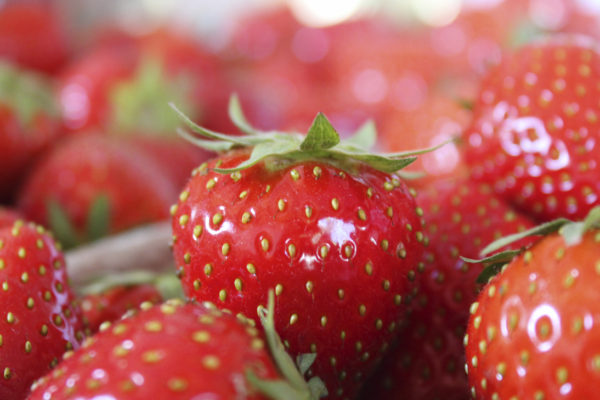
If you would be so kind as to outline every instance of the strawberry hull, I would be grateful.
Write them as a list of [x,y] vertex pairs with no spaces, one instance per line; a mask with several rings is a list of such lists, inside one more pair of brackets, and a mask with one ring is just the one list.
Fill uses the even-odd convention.
[[[317,360],[309,372],[325,380],[331,398],[352,398],[392,340],[405,308],[402,300],[411,290],[410,277],[416,273],[425,240],[421,231],[420,211],[404,183],[394,176],[359,165],[353,174],[321,162],[305,162],[270,171],[262,162],[241,172],[225,175],[212,172],[213,162],[198,169],[182,193],[173,217],[174,253],[186,295],[199,301],[212,301],[219,306],[257,321],[257,307],[266,305],[268,289],[276,290],[275,325],[291,354],[317,353]],[[248,157],[246,152],[222,157],[219,166],[235,165]]]

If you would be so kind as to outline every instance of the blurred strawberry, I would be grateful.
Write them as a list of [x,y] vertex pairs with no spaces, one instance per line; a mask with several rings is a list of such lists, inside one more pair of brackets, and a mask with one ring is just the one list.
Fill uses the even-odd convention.
[[68,52],[65,33],[57,16],[51,5],[44,2],[10,2],[0,6],[0,59],[5,59],[15,62],[21,66],[49,73],[56,72],[66,61]]
[[211,115],[207,107],[215,103],[222,109],[230,93],[223,94],[219,92],[222,87],[217,61],[201,44],[193,39],[166,30],[162,30],[145,36],[124,39],[120,46],[117,40],[112,40],[93,48],[72,64],[62,74],[58,93],[66,127],[75,131],[98,129],[114,132],[138,132],[162,134],[173,132],[178,122],[168,103],[173,102],[199,120],[204,115],[211,124],[218,124],[218,116]]
[[19,208],[26,217],[51,229],[66,248],[141,224],[168,218],[170,205],[177,197],[176,188],[167,175],[155,162],[141,151],[113,138],[93,134],[71,137],[56,146],[53,151],[37,164],[21,191],[18,202]]
[[58,109],[51,92],[50,83],[44,78],[33,73],[21,69],[11,64],[0,62],[0,198],[7,198],[11,197],[32,162],[60,133],[60,119],[58,113]]
[[18,211],[7,207],[0,206],[0,228],[12,226],[16,221],[23,218]]

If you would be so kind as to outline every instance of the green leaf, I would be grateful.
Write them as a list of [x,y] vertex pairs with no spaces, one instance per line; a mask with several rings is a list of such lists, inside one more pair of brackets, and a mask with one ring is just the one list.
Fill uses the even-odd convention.
[[178,128],[177,133],[183,138],[189,142],[198,146],[204,149],[216,152],[222,152],[227,151],[232,149],[235,145],[234,143],[216,140],[204,140],[194,136],[184,129]]
[[236,93],[230,97],[228,109],[229,117],[235,126],[239,128],[243,132],[249,135],[257,135],[262,132],[253,127],[248,121],[242,109],[240,101]]
[[339,135],[323,113],[318,113],[313,122],[303,142],[301,143],[300,148],[303,151],[311,151],[329,149],[339,143],[340,141]]
[[352,136],[344,140],[343,143],[346,145],[355,146],[359,149],[366,150],[373,148],[376,143],[377,132],[374,120],[368,120],[360,127],[357,130]]
[[559,231],[567,246],[572,246],[580,243],[585,233],[594,228],[600,228],[600,205],[591,209],[583,221],[579,222],[568,223],[561,227]]
[[378,170],[389,173],[392,173],[404,168],[412,163],[417,160],[417,157],[411,157],[399,159],[392,159],[385,156],[374,154],[356,154],[341,152],[334,152],[338,154],[343,154],[348,156],[354,159],[359,160]]
[[432,152],[441,148],[447,145],[447,144],[455,142],[458,139],[453,138],[445,141],[437,145],[427,148],[407,151],[405,152],[394,153],[386,154],[387,157],[392,158],[401,158],[426,154]]
[[[262,394],[273,400],[310,400],[310,392],[306,393],[299,392],[289,383],[284,380],[279,379],[277,380],[266,380],[259,378],[251,369],[247,369],[245,376],[249,383]],[[248,396],[244,396],[241,398],[245,398]]]
[[270,156],[291,154],[298,149],[297,143],[281,141],[282,142],[267,142],[256,145],[253,149],[250,157],[245,161],[232,168],[215,168],[214,171],[221,173],[229,173],[245,169],[250,167]]
[[404,180],[416,180],[421,179],[427,176],[427,173],[423,171],[406,171],[400,170],[395,173]]
[[86,241],[93,241],[108,235],[110,223],[110,202],[108,196],[103,194],[96,197],[90,206],[86,227],[87,236]]
[[490,254],[508,245],[530,236],[546,235],[557,231],[566,224],[573,222],[564,218],[560,218],[555,220],[542,224],[522,232],[506,236],[493,242],[487,246],[481,251],[481,255],[486,256],[484,255]]
[[497,274],[503,266],[513,260],[517,255],[521,254],[524,250],[523,248],[515,250],[507,250],[482,259],[473,259],[461,256],[459,257],[465,262],[475,264],[480,263],[485,266],[477,279],[477,283],[487,283],[489,279]]
[[66,250],[77,246],[80,242],[78,235],[68,215],[59,202],[51,198],[46,204],[49,226],[50,224],[50,229],[54,234],[57,239]]
[[301,374],[304,376],[314,362],[317,356],[316,353],[305,353],[297,356],[297,358],[296,363]]
[[207,138],[228,142],[241,147],[247,147],[252,146],[258,143],[256,138],[252,138],[247,136],[235,136],[227,135],[209,130],[200,126],[196,124],[190,119],[176,106],[172,103],[169,103],[169,106],[178,114],[180,118],[184,123],[187,126],[194,132],[198,134]]

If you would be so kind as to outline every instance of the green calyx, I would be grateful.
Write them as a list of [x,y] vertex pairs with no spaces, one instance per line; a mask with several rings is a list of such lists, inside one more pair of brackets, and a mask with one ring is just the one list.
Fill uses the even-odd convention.
[[525,231],[503,237],[491,243],[481,251],[481,256],[488,256],[481,259],[472,259],[460,256],[463,261],[470,263],[483,263],[485,267],[477,279],[477,283],[486,283],[494,276],[501,271],[504,265],[526,250],[523,248],[512,250],[507,250],[493,254],[502,248],[525,238],[535,236],[545,236],[557,232],[562,236],[567,246],[571,246],[579,244],[586,232],[596,229],[600,229],[600,206],[596,206],[590,211],[584,220],[575,222],[565,218],[560,218],[537,226]]
[[20,69],[16,66],[5,62],[0,62],[0,103],[7,105],[13,110],[22,126],[27,127],[31,124],[38,113],[43,113],[52,117],[58,118],[59,114],[58,107],[55,101],[49,80],[40,75]]
[[46,208],[49,227],[57,239],[62,245],[64,249],[69,249],[84,243],[93,241],[108,235],[110,228],[110,201],[107,195],[98,195],[92,202],[88,210],[86,224],[84,232],[80,232],[73,223],[67,212],[59,202],[53,199],[46,202]]
[[319,377],[313,377],[306,383],[304,376],[316,358],[316,354],[304,354],[299,356],[296,365],[288,353],[275,329],[274,318],[274,291],[270,289],[267,309],[260,307],[258,313],[261,323],[263,327],[271,355],[283,378],[279,380],[265,380],[260,378],[249,368],[246,373],[246,379],[256,390],[274,400],[313,400],[328,396],[327,389]]
[[[116,85],[109,94],[112,107],[111,122],[110,128],[115,134],[124,133],[129,134],[136,131],[140,131],[146,134],[162,135],[169,134],[175,130],[179,123],[179,118],[164,106],[170,101],[175,101],[183,107],[186,112],[191,112],[190,77],[181,75],[174,77],[168,77],[162,61],[154,57],[142,60],[133,78]],[[198,110],[194,110],[196,114]]]
[[244,115],[237,96],[232,95],[229,105],[229,114],[232,121],[245,135],[239,136],[231,136],[209,130],[197,125],[172,103],[169,103],[192,133],[179,128],[179,133],[191,142],[208,150],[222,152],[237,148],[251,147],[252,151],[249,159],[232,168],[214,168],[217,173],[230,173],[248,168],[266,159],[285,160],[292,162],[299,162],[307,160],[319,160],[343,167],[348,167],[357,162],[361,162],[381,171],[389,173],[395,172],[409,165],[416,160],[416,156],[432,151],[446,144],[446,143],[427,149],[399,153],[379,154],[368,152],[376,144],[376,130],[373,121],[368,121],[363,125],[348,139],[341,141],[339,135],[323,113],[318,113],[306,135],[273,131],[261,131],[251,126]]

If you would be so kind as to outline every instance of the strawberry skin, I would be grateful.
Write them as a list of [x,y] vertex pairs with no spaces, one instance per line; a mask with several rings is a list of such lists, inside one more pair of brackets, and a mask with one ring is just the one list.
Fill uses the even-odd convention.
[[18,221],[12,227],[0,229],[0,284],[2,295],[0,299],[0,372],[2,376],[2,383],[0,387],[0,399],[21,399],[26,395],[32,382],[50,370],[66,350],[77,347],[83,338],[80,312],[73,304],[74,298],[68,284],[63,255],[57,248],[53,239],[40,227]]
[[561,235],[555,234],[546,237],[508,264],[504,270],[490,281],[471,308],[472,313],[465,338],[467,365],[473,399],[593,399],[598,397],[597,389],[600,382],[600,306],[598,300],[598,274],[600,270],[600,232],[597,228],[586,233],[578,244],[568,246]]
[[[465,361],[462,341],[469,316],[469,306],[475,300],[480,287],[475,281],[482,270],[482,264],[466,264],[458,255],[476,259],[485,245],[502,236],[532,227],[533,223],[527,218],[517,213],[496,195],[489,186],[462,178],[434,180],[420,191],[417,200],[423,209],[427,232],[430,242],[424,254],[426,265],[424,272],[417,275],[416,282],[419,292],[410,305],[411,312],[397,340],[397,346],[387,355],[370,384],[365,385],[366,391],[364,398],[420,400],[458,400],[467,398],[469,394],[467,378],[462,367]],[[532,239],[525,239],[513,245],[517,248],[528,243]]]
[[284,166],[269,164],[268,160],[229,175],[215,173],[213,167],[228,168],[248,159],[248,151],[237,151],[197,167],[173,211],[174,254],[186,296],[201,301],[212,301],[219,307],[257,320],[257,307],[266,305],[268,289],[275,289],[276,299],[275,322],[281,337],[293,357],[303,353],[317,353],[316,361],[309,372],[324,380],[331,398],[354,398],[364,377],[369,374],[391,342],[404,308],[402,300],[410,290],[409,278],[414,276],[425,240],[421,226],[420,211],[405,184],[397,176],[377,171],[363,164],[356,164],[352,173],[322,162],[310,161]]
[[122,320],[87,340],[84,346],[64,359],[55,371],[37,382],[29,400],[45,400],[70,398],[85,399],[97,399],[100,393],[107,398],[117,398],[121,400],[138,399],[249,399],[257,400],[266,398],[252,390],[244,376],[247,370],[253,370],[255,374],[264,379],[277,378],[278,373],[266,350],[266,346],[257,329],[240,322],[234,317],[203,306],[170,301],[143,311],[132,317]]
[[113,287],[101,293],[86,295],[81,301],[81,308],[87,329],[92,333],[96,333],[102,323],[106,321],[112,322],[120,318],[127,312],[136,309],[144,302],[148,302],[156,304],[162,301],[162,296],[156,287],[151,284],[140,284],[138,285],[125,285]]
[[583,218],[592,207],[600,202],[600,168],[598,160],[600,136],[597,97],[597,82],[600,77],[600,55],[597,42],[581,37],[562,36],[549,41],[529,45],[504,60],[502,64],[490,71],[483,83],[475,106],[472,126],[465,132],[466,160],[472,169],[474,178],[488,182],[509,201],[525,211],[544,221],[560,217]]
[[18,219],[23,219],[19,212],[11,208],[5,207],[0,206],[0,228],[11,227]]
[[58,204],[80,238],[89,240],[93,237],[85,237],[89,228],[93,205],[99,197],[105,196],[108,204],[107,213],[100,218],[107,226],[102,234],[118,232],[140,224],[167,219],[170,204],[177,196],[175,187],[166,174],[148,157],[139,150],[118,140],[103,135],[91,135],[72,136],[58,145],[42,160],[36,166],[25,183],[18,200],[19,209],[28,218],[52,229],[58,236],[59,240],[63,241],[64,237],[51,219],[50,208],[51,201]]

